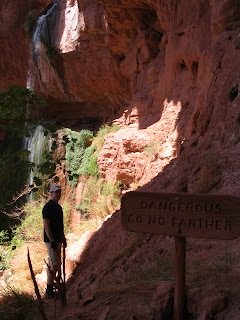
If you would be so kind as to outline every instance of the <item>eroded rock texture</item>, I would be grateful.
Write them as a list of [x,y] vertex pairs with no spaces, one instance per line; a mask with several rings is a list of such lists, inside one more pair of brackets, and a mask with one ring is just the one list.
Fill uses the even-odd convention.
[[[51,0],[29,0],[24,2],[17,0],[0,0],[1,29],[0,90],[16,83],[28,87],[48,100],[48,108],[44,111],[46,116],[62,124],[80,127],[93,123],[98,124],[104,121],[111,121],[120,125],[120,131],[107,135],[98,160],[100,172],[107,180],[120,180],[126,188],[143,190],[200,193],[221,193],[239,196],[240,167],[239,163],[240,147],[240,4],[239,0],[77,0],[56,0],[57,5],[50,14]],[[162,295],[163,287],[156,291],[150,304],[143,303],[143,291],[139,298],[121,294],[121,302],[112,292],[108,302],[104,295],[93,298],[95,290],[119,279],[132,279],[138,269],[141,274],[153,265],[155,253],[159,253],[159,261],[162,262],[162,253],[173,249],[173,238],[148,235],[129,234],[122,229],[119,210],[98,229],[90,241],[86,236],[87,247],[75,274],[68,284],[68,307],[64,310],[61,319],[69,319],[69,315],[89,319],[106,319],[108,314],[113,319],[136,319],[138,314],[145,319],[153,319],[153,309],[161,315],[169,310],[169,299]],[[188,292],[188,310],[195,318],[204,319],[211,317],[228,320],[237,319],[239,314],[239,276],[233,268],[233,274],[224,282],[235,301],[230,312],[220,314],[225,305],[225,297],[220,291],[201,288]],[[216,251],[226,251],[225,242],[200,242],[188,238],[188,258],[203,263],[203,270],[199,270],[201,280],[208,281],[209,274],[204,257],[214,256]],[[36,34],[36,13],[46,17],[45,33]],[[239,240],[235,240],[229,245],[234,258],[238,259]],[[133,243],[132,249],[121,251],[128,243]],[[27,29],[37,42],[33,44],[27,33]],[[236,292],[230,291],[233,284]]]
[[[107,121],[118,123],[122,129],[106,138],[106,143],[99,157],[100,172],[108,179],[121,181],[127,185],[134,183],[141,185],[150,181],[155,176],[162,172],[161,185],[155,180],[151,182],[151,188],[190,191],[209,192],[215,187],[230,192],[238,189],[237,180],[239,173],[237,161],[233,161],[239,153],[239,85],[240,31],[239,0],[202,1],[102,0],[57,0],[55,5],[49,1],[29,1],[22,7],[17,0],[9,2],[4,0],[0,5],[0,15],[2,23],[0,34],[1,41],[0,88],[5,88],[13,84],[26,85],[45,98],[49,103],[44,115],[63,124],[79,125]],[[208,187],[196,187],[201,177],[203,167],[209,168],[211,163],[218,172]],[[43,31],[37,33],[36,13],[45,19]],[[27,29],[32,36],[32,41],[27,35]],[[170,162],[170,173],[165,173]],[[134,150],[130,148],[135,143]]]

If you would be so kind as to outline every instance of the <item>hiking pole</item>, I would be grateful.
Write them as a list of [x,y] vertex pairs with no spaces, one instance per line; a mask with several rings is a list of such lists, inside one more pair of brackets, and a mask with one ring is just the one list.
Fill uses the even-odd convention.
[[[62,307],[64,307],[65,303],[64,301],[63,294],[62,281],[63,283],[61,276],[61,267],[60,265],[60,270],[58,270],[57,275],[57,276],[55,275],[47,262],[45,261],[46,264],[50,273],[53,277],[55,282],[54,283],[55,288],[58,290],[59,297],[60,301]],[[55,299],[56,301],[56,297],[55,295]]]
[[38,285],[34,274],[30,257],[29,248],[27,248],[27,251],[28,263],[31,275],[32,280],[34,285],[35,291],[38,300],[39,306],[38,304],[39,311],[41,315],[43,320],[47,320],[47,319],[42,303],[41,296],[39,292]]
[[65,247],[63,244],[63,284],[62,282],[63,288],[63,295],[64,305],[68,304],[67,303],[66,294],[66,280],[65,265],[66,256],[65,253]]

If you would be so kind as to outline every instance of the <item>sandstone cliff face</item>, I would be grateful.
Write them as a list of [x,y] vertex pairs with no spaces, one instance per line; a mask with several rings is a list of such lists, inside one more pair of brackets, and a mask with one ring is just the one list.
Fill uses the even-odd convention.
[[[55,7],[49,15],[50,1],[29,1],[22,7],[17,1],[1,1],[0,8],[2,27],[0,33],[2,50],[0,67],[1,71],[0,88],[2,89],[14,84],[27,86],[42,96],[50,103],[44,115],[59,122],[70,121],[75,124],[79,124],[87,118],[102,120],[112,120],[120,125],[120,131],[107,137],[105,145],[99,157],[100,172],[108,179],[116,180],[120,179],[126,185],[134,184],[142,185],[161,172],[171,160],[175,159],[171,165],[177,166],[178,178],[174,167],[172,182],[159,185],[157,189],[172,185],[172,189],[194,190],[192,186],[200,177],[200,169],[210,161],[220,163],[224,172],[229,167],[229,172],[221,173],[229,181],[234,171],[234,181],[238,176],[238,167],[234,168],[231,159],[237,157],[239,146],[239,97],[238,93],[239,77],[239,26],[239,0],[217,1],[167,1],[136,0],[132,1],[94,0],[57,0]],[[36,49],[36,44],[31,43],[23,27],[35,9],[41,16],[46,15],[48,42],[42,43],[43,34],[38,34],[41,41]],[[178,179],[184,182],[182,187],[177,183]],[[224,190],[231,189],[228,182]],[[223,190],[223,185],[217,187]]]
[[[45,116],[61,121],[72,119],[76,120],[88,117],[104,119],[117,110],[129,100],[130,94],[127,81],[120,72],[119,65],[119,59],[111,53],[104,40],[104,30],[105,26],[104,13],[95,1],[90,1],[78,3],[78,1],[59,1],[53,11],[48,15],[51,1],[29,1],[27,5],[18,10],[18,2],[14,1],[10,4],[4,0],[0,5],[0,12],[4,26],[1,30],[1,41],[3,49],[1,63],[1,72],[7,76],[2,78],[0,85],[2,89],[14,84],[26,86],[43,96],[49,103],[49,109],[45,112]],[[41,16],[46,15],[46,26],[38,28],[40,33],[36,36],[38,25],[33,30],[32,44],[23,28],[30,21],[35,11]],[[45,39],[50,36],[50,40]]]
[[[239,94],[240,76],[240,0],[188,0],[184,1],[162,0],[57,0],[57,6],[47,18],[48,41],[40,43],[36,56],[32,57],[32,45],[23,26],[34,9],[41,15],[47,15],[51,2],[46,0],[29,0],[24,5],[18,0],[1,0],[0,5],[1,39],[0,80],[0,89],[16,84],[27,86],[45,98],[49,104],[45,115],[61,123],[67,122],[80,127],[87,118],[118,123],[120,130],[107,136],[98,160],[101,174],[108,180],[119,180],[130,189],[179,192],[222,193],[239,196],[240,165],[238,160],[240,152],[240,98]],[[68,309],[72,314],[74,302],[78,315],[79,300],[87,305],[89,313],[83,315],[85,319],[106,319],[108,315],[99,315],[99,300],[95,301],[95,317],[91,317],[88,295],[108,277],[119,277],[130,272],[130,267],[152,263],[152,249],[168,251],[171,239],[145,235],[136,245],[127,258],[124,254],[107,269],[108,259],[114,249],[119,250],[132,237],[120,228],[119,211],[96,233],[89,245],[77,273],[70,284],[72,290],[69,295],[71,302]],[[216,243],[200,245],[189,239],[190,248],[196,255],[203,249],[195,261],[201,260],[203,255],[218,247]],[[121,319],[129,302],[126,297],[113,319]],[[234,312],[221,316],[217,319],[234,319]],[[235,257],[239,244],[237,239],[232,246]],[[141,304],[137,299],[132,301],[132,308]],[[105,305],[106,301],[102,298],[102,306],[110,307]],[[66,313],[61,319],[69,319]]]
[[[126,184],[137,182],[141,185],[151,180],[154,176],[159,175],[146,188],[153,190],[164,190],[198,192],[213,192],[219,191],[238,194],[238,186],[239,168],[234,159],[239,152],[239,97],[238,93],[240,52],[239,47],[239,2],[229,1],[195,1],[185,1],[177,4],[171,1],[148,2],[133,2],[130,6],[136,5],[135,11],[145,11],[145,19],[151,13],[151,19],[143,25],[139,24],[120,64],[120,70],[129,80],[132,95],[127,107],[116,122],[129,128],[128,137],[135,139],[132,130],[140,130],[142,143],[138,150],[132,151],[125,147],[126,130],[109,136],[99,158],[100,171],[109,179],[124,179]],[[101,1],[109,14],[116,13],[120,32],[123,33],[133,21],[132,15],[134,10],[128,7],[127,1],[122,3],[122,7],[115,5],[110,1]],[[146,154],[146,143],[149,139],[153,150],[150,156]],[[120,18],[123,12],[130,20]],[[124,171],[128,171],[128,179]],[[138,169],[136,173],[135,165]]]

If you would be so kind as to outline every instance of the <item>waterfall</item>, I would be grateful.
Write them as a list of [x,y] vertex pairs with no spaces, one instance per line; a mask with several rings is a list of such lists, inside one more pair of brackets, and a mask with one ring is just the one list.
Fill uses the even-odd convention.
[[[37,21],[35,30],[32,39],[32,56],[34,63],[38,70],[40,79],[44,83],[48,83],[49,79],[50,67],[51,69],[50,63],[46,54],[47,48],[51,48],[51,40],[50,31],[48,25],[48,18],[58,4],[53,0],[51,8],[47,12],[47,13],[39,17]],[[29,89],[33,89],[34,83],[31,68],[28,73],[27,86]]]
[[[46,130],[43,126],[39,125],[32,132],[31,136],[29,138],[25,138],[24,141],[24,149],[29,151],[30,152],[28,160],[33,164],[33,169],[30,170],[29,177],[29,185],[32,185],[34,177],[38,176],[40,174],[37,170],[37,165],[43,163],[44,159],[44,153],[46,152],[50,152],[51,150],[52,143],[50,134],[47,136],[45,136],[45,132]],[[32,192],[30,195],[30,202],[34,200],[34,196]]]
[[[31,70],[32,70],[31,67],[30,67],[28,73],[27,79],[26,88],[32,91],[34,90],[34,76]],[[30,65],[30,61],[29,64]]]
[[53,2],[53,6],[48,10],[46,14],[39,17],[37,21],[37,25],[35,31],[33,35],[32,41],[33,47],[33,56],[37,56],[39,53],[41,49],[41,45],[42,43],[47,47],[51,46],[51,40],[48,29],[47,22],[47,18],[53,11],[57,4],[54,0]]

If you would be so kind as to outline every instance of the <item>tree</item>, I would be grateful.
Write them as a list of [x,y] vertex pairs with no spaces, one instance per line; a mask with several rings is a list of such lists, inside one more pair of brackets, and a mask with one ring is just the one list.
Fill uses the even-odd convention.
[[[36,126],[37,122],[31,119],[31,112],[35,110],[37,106],[43,107],[46,106],[46,102],[31,91],[29,89],[18,86],[12,86],[0,92],[0,128],[7,133],[0,150],[0,168],[1,172],[0,179],[0,210],[4,210],[8,204],[12,201],[13,196],[19,187],[24,185],[28,173],[35,164],[29,162],[28,158],[29,154],[29,150],[24,150],[21,146],[22,138],[30,136],[29,126]],[[45,163],[41,165],[39,169],[43,171],[45,175],[53,176],[56,167],[52,160],[52,151],[48,156],[47,154]],[[50,125],[48,129],[52,132],[56,132],[56,126]],[[36,178],[35,183],[38,187],[42,183],[41,179]],[[54,148],[56,148],[56,144],[54,144]]]

